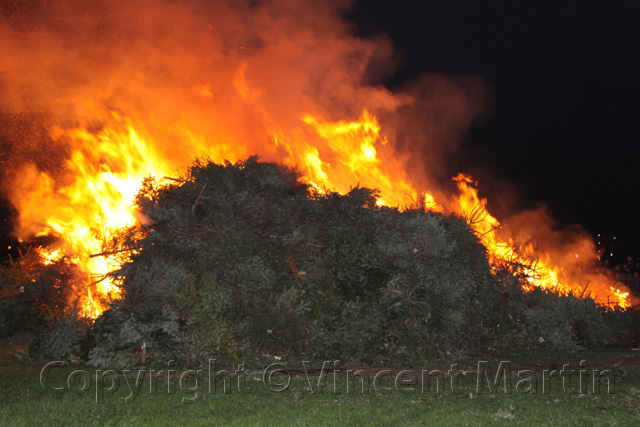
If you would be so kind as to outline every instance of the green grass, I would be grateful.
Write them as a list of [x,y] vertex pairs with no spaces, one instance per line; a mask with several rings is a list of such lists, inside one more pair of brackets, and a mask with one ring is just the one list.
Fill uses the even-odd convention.
[[[544,370],[560,369],[565,362],[576,368],[580,360],[587,360],[589,374],[595,369],[609,369],[616,380],[615,392],[579,393],[576,382],[578,374],[571,376],[573,383],[563,392],[559,378],[551,382],[551,393],[543,393],[539,383],[537,393],[522,394],[514,387],[509,394],[500,389],[478,395],[476,387],[477,374],[472,372],[483,357],[458,361],[458,368],[465,371],[467,375],[459,375],[456,390],[452,393],[449,386],[441,393],[420,393],[419,386],[411,393],[401,393],[402,386],[394,388],[391,376],[378,377],[376,391],[372,384],[376,371],[368,371],[369,383],[368,393],[346,394],[347,375],[336,377],[339,388],[333,389],[333,375],[328,375],[322,393],[317,388],[318,377],[311,377],[316,393],[312,393],[306,375],[294,376],[287,390],[279,392],[269,390],[258,373],[243,376],[243,392],[233,391],[224,395],[219,382],[217,393],[209,393],[206,374],[202,379],[199,394],[193,403],[182,402],[195,395],[189,390],[194,385],[193,376],[180,390],[179,375],[171,377],[174,392],[167,392],[167,377],[156,381],[157,390],[150,392],[149,377],[145,377],[138,394],[127,399],[130,390],[123,376],[118,376],[119,387],[112,393],[102,393],[102,403],[96,403],[96,388],[111,385],[111,377],[103,377],[97,382],[91,377],[96,371],[82,364],[51,369],[46,376],[47,384],[66,388],[56,395],[40,385],[40,374],[44,364],[19,363],[12,355],[20,347],[4,345],[0,350],[0,423],[6,425],[224,425],[456,425],[637,425],[640,418],[640,355],[638,351],[604,350],[566,354],[548,354],[536,353],[504,356],[494,355],[488,360],[494,376],[499,360],[509,360],[516,370],[531,369],[540,383]],[[74,370],[86,372],[75,375],[93,381],[87,392],[76,393],[63,386]],[[439,362],[438,367],[445,368],[449,363]]]

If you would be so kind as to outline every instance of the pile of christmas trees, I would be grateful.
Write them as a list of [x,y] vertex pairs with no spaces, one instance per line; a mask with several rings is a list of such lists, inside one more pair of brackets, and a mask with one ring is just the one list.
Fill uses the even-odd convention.
[[[637,323],[631,314],[597,307],[593,301],[539,291],[524,293],[518,270],[490,268],[483,246],[464,219],[433,213],[418,208],[402,210],[376,206],[376,191],[356,187],[347,194],[319,193],[301,182],[299,173],[293,169],[251,158],[235,164],[195,163],[180,180],[161,183],[146,180],[136,202],[148,225],[123,232],[111,245],[129,250],[130,257],[116,273],[123,284],[123,298],[113,303],[74,346],[73,357],[83,357],[96,366],[124,366],[140,363],[139,347],[144,343],[146,360],[157,362],[175,360],[190,365],[204,364],[211,358],[234,360],[264,360],[275,357],[287,360],[347,360],[362,364],[394,363],[415,365],[440,353],[459,354],[490,348],[525,348],[542,344],[562,349],[609,344],[613,335],[623,345],[637,340]],[[54,357],[41,345],[61,328],[54,323],[45,335],[34,343],[34,356]]]

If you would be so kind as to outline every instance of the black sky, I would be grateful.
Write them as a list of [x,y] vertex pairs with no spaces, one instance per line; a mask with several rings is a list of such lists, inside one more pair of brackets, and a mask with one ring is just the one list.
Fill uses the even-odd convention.
[[518,207],[527,207],[539,202],[545,202],[562,224],[579,223],[593,233],[617,234],[636,255],[640,255],[640,150],[640,1],[567,1],[555,0],[530,2],[508,1],[487,1],[359,2],[353,14],[361,34],[383,32],[389,34],[402,58],[400,70],[385,83],[393,87],[423,72],[438,72],[482,75],[493,90],[492,107],[486,116],[472,127],[457,159],[452,159],[453,166],[464,171],[488,170],[494,176],[519,190]]

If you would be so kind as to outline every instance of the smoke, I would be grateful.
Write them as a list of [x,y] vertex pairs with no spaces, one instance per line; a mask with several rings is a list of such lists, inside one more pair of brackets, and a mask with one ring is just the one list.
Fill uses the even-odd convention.
[[452,161],[455,157],[466,155],[458,150],[473,121],[484,114],[487,108],[488,88],[484,80],[478,76],[470,76],[434,74],[422,74],[414,81],[408,83],[401,89],[410,96],[411,101],[395,111],[397,118],[395,141],[398,150],[411,153],[411,157],[407,162],[407,169],[413,171],[424,169],[425,187],[446,190],[441,195],[450,194],[451,188],[443,188],[443,183],[450,181],[450,177],[459,171],[451,171]]
[[[456,79],[441,75],[424,75],[396,94],[372,81],[376,75],[385,75],[396,64],[391,42],[383,35],[365,39],[353,36],[355,25],[342,18],[351,5],[347,1],[314,2],[278,0],[254,2],[220,1],[79,1],[45,2],[33,1],[2,2],[0,85],[2,122],[24,121],[32,129],[19,135],[2,135],[2,156],[12,158],[13,171],[17,161],[35,162],[38,168],[50,171],[72,152],[63,140],[55,140],[43,129],[84,126],[98,129],[112,118],[114,111],[143,124],[151,140],[159,141],[154,148],[177,167],[189,163],[195,155],[209,154],[204,150],[195,150],[188,137],[197,136],[209,146],[245,145],[247,155],[256,153],[268,159],[281,160],[269,137],[274,126],[288,134],[301,127],[300,117],[304,112],[330,120],[355,119],[366,109],[383,118],[385,133],[395,151],[404,153],[417,183],[430,174],[441,179],[440,166],[455,150],[473,118],[482,111],[482,83],[480,79]],[[211,150],[215,156],[225,156],[225,149]]]
[[[557,223],[552,217],[545,205],[539,204],[534,207],[523,211],[507,218],[499,232],[505,239],[510,238],[519,244],[522,251],[526,252],[532,250],[531,261],[540,261],[544,263],[560,266],[559,275],[559,281],[572,283],[574,291],[577,295],[594,296],[600,296],[600,302],[606,302],[605,296],[611,294],[611,286],[615,281],[611,274],[598,266],[599,254],[589,232],[576,224],[560,228]],[[639,301],[631,294],[628,298],[630,303],[636,305]],[[616,288],[629,292],[626,288],[619,284],[615,284]]]
[[556,263],[564,267],[565,271],[571,275],[586,273],[588,269],[593,269],[593,265],[585,265],[584,260],[596,261],[597,255],[594,243],[589,237],[589,233],[577,224],[566,227],[559,227],[556,221],[551,216],[546,206],[541,203],[534,207],[510,216],[499,231],[505,238],[510,237],[523,246],[531,244],[535,247],[544,249],[544,253]]

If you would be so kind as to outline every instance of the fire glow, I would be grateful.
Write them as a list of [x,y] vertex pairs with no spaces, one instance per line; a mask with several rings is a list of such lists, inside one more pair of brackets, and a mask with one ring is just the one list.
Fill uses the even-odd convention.
[[[93,5],[72,1],[62,6],[39,4],[42,13],[6,15],[0,34],[8,43],[1,49],[0,84],[6,94],[2,113],[13,116],[36,112],[45,134],[28,141],[36,150],[12,146],[12,166],[4,190],[19,213],[17,235],[22,239],[45,235],[59,236],[57,243],[41,251],[46,263],[64,256],[76,262],[84,275],[74,296],[85,316],[96,318],[119,293],[119,287],[105,276],[118,265],[116,256],[102,253],[101,240],[138,220],[131,204],[144,178],[172,176],[198,157],[235,162],[253,154],[300,168],[311,186],[345,193],[356,184],[381,190],[378,205],[402,207],[419,204],[438,212],[454,212],[469,219],[493,262],[535,266],[524,270],[530,285],[593,298],[602,305],[629,307],[632,299],[624,288],[594,271],[595,249],[587,237],[562,247],[534,247],[535,229],[512,235],[486,210],[487,200],[480,198],[474,178],[461,174],[455,178],[459,193],[449,197],[423,167],[417,168],[413,152],[433,148],[433,157],[444,156],[442,147],[456,142],[452,134],[461,133],[477,112],[469,96],[476,84],[452,81],[445,76],[425,77],[401,94],[364,83],[369,66],[391,56],[389,41],[383,38],[368,40],[352,37],[349,24],[336,17],[335,6],[320,6],[310,14],[303,3],[272,1],[232,7],[223,2],[213,10],[198,2],[178,3],[137,1],[121,8],[106,0]],[[417,110],[438,115],[430,123],[402,125]],[[414,132],[424,137],[408,147],[400,147],[398,134]],[[37,162],[40,154],[60,161]]]

